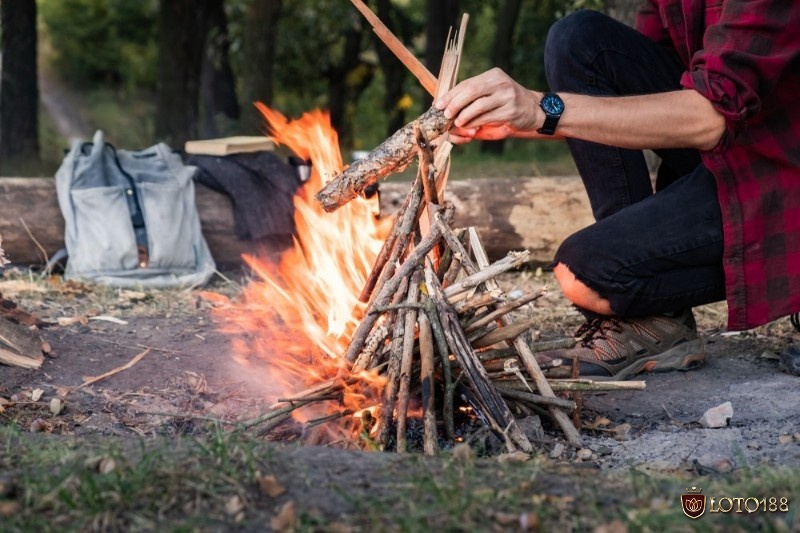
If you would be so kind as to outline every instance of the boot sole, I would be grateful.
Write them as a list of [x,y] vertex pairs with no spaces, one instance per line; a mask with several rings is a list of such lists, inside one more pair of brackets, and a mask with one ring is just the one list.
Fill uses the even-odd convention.
[[705,362],[705,342],[699,338],[682,343],[662,353],[653,356],[640,358],[629,365],[617,371],[614,375],[609,377],[598,376],[591,379],[606,380],[617,380],[629,378],[637,374],[644,372],[650,373],[671,371],[675,370],[686,371],[696,369]]

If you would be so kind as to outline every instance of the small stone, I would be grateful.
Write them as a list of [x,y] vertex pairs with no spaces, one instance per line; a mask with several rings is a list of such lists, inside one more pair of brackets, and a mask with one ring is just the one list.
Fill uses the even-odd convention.
[[587,448],[581,448],[583,449],[579,449],[576,453],[577,458],[581,460],[587,460],[591,458],[593,454],[592,450]]
[[696,460],[699,465],[704,468],[717,473],[729,473],[734,469],[735,464],[731,458],[717,454],[705,454]]
[[699,421],[702,426],[706,428],[719,428],[728,426],[729,422],[733,415],[733,408],[731,402],[727,402],[707,410],[700,419]]
[[800,349],[794,346],[790,346],[780,354],[779,369],[794,376],[800,376]]
[[791,443],[794,439],[792,435],[786,434],[781,434],[778,439],[779,443],[783,445]]
[[794,437],[795,441],[800,442],[800,431],[794,433]]
[[614,439],[618,441],[626,441],[630,439],[631,425],[627,423],[622,423],[612,429],[614,435]]
[[551,452],[549,456],[550,458],[555,459],[559,458],[563,453],[565,449],[565,446],[561,443],[556,443]]
[[596,451],[595,453],[599,456],[606,456],[611,455],[612,451],[611,447],[605,446],[600,446]]

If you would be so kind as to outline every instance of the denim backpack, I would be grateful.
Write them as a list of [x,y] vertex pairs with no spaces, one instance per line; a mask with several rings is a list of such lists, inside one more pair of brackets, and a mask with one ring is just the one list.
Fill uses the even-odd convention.
[[216,267],[202,233],[195,202],[193,176],[197,168],[183,165],[181,158],[162,143],[140,151],[117,150],[103,140],[103,132],[97,131],[91,143],[75,141],[56,174],[56,185],[59,205],[65,220],[65,240],[68,256],[65,278],[80,279],[123,288],[164,288],[202,285],[210,279]]

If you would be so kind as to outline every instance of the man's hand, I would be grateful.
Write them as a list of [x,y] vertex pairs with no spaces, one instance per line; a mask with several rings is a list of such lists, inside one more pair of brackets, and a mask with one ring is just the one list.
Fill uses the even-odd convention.
[[526,89],[516,82],[498,67],[477,76],[463,81],[436,101],[434,105],[443,112],[447,118],[456,117],[454,127],[450,132],[449,140],[455,144],[461,144],[474,139],[487,140],[496,140],[511,137],[541,137],[536,131],[544,123],[544,114],[538,106],[542,94]]

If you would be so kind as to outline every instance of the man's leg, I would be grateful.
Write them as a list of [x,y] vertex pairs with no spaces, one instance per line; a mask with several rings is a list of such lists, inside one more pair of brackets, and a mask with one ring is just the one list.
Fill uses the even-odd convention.
[[[680,90],[679,78],[685,69],[676,53],[652,41],[635,30],[603,14],[592,11],[580,11],[559,21],[550,29],[545,50],[545,64],[550,90],[595,95],[646,94]],[[600,220],[629,205],[650,196],[653,192],[647,165],[642,152],[571,139],[568,143],[588,193],[595,218]],[[659,188],[692,171],[701,161],[697,150],[680,149],[657,151],[663,160],[659,175]]]

